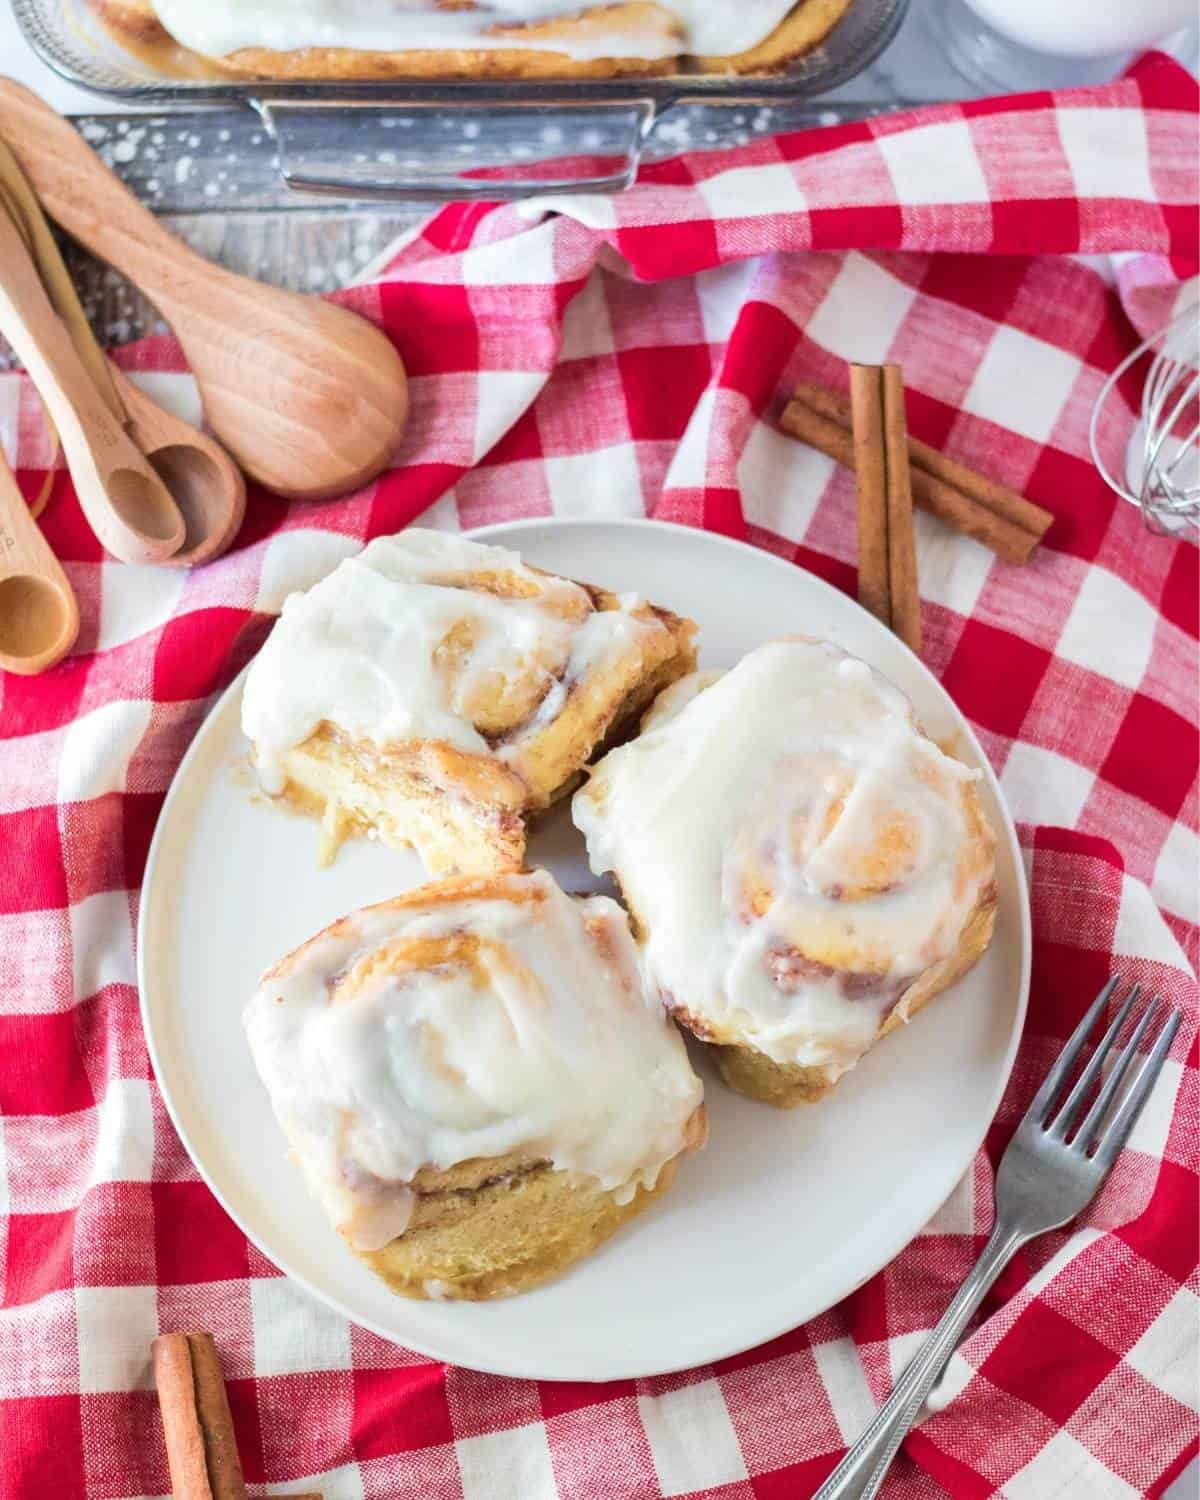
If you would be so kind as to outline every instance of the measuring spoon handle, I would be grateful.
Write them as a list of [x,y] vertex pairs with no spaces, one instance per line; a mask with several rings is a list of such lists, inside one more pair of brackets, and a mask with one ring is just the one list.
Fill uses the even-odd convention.
[[37,387],[58,432],[80,503],[91,527],[106,549],[123,561],[137,563],[159,562],[178,550],[185,532],[183,517],[162,482],[122,426],[93,383],[48,296],[23,240],[6,213],[0,210],[0,328]]

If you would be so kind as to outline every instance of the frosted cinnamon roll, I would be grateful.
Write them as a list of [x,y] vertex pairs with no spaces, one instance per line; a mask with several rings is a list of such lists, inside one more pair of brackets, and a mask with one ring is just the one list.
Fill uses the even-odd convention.
[[635,919],[648,981],[679,1021],[710,1045],[723,1078],[738,1091],[783,1107],[822,1096],[872,1045],[971,968],[990,942],[995,912],[994,840],[979,803],[975,774],[924,736],[906,697],[883,676],[831,644],[794,638],[761,646],[728,673],[695,673],[665,691],[646,718],[639,738],[604,757],[573,801],[573,818],[586,837],[593,870],[614,873]]
[[123,45],[168,72],[265,78],[326,79],[406,77],[503,78],[645,76],[677,72],[744,73],[777,71],[822,43],[853,0],[625,0],[300,0],[87,0],[106,28]]
[[348,835],[371,834],[396,847],[414,846],[432,873],[488,873],[522,866],[526,819],[571,789],[602,741],[636,719],[660,689],[693,667],[693,624],[631,595],[619,596],[526,566],[515,553],[450,534],[412,529],[373,542],[305,593],[291,596],[247,677],[241,717],[264,788],[323,818],[327,859]]
[[544,872],[433,883],[339,920],[266,973],[244,1016],[250,1047],[294,1160],[334,1224],[353,1249],[399,1294],[417,1298],[485,1299],[529,1289],[556,1276],[600,1244],[668,1187],[680,1156],[703,1144],[707,1132],[701,1090],[678,1032],[640,983],[636,951],[624,912],[608,898],[571,899]]

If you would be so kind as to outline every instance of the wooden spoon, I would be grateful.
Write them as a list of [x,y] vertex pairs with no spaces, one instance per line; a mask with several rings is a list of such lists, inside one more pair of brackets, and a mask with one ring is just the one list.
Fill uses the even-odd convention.
[[91,251],[127,275],[155,302],[178,336],[199,386],[209,424],[246,473],[281,495],[312,500],[346,492],[372,479],[386,467],[398,447],[407,412],[406,376],[400,358],[387,338],[364,318],[319,299],[260,284],[208,262],[171,235],[116,178],[67,121],[26,88],[9,79],[0,79],[0,131],[33,184],[47,212]]
[[164,409],[114,365],[110,365],[111,378],[127,414],[127,431],[161,478],[183,514],[186,530],[182,546],[166,562],[171,566],[190,566],[211,560],[231,546],[245,516],[246,488],[244,477],[228,453],[207,434]]
[[183,517],[160,479],[107,404],[86,368],[53,306],[21,236],[6,214],[0,214],[0,328],[38,389],[57,430],[81,506],[95,534],[108,551],[125,562],[158,562],[177,551],[186,533]]
[[0,668],[25,675],[38,673],[60,661],[74,643],[79,629],[78,605],[70,583],[32,516],[8,466],[0,453]]

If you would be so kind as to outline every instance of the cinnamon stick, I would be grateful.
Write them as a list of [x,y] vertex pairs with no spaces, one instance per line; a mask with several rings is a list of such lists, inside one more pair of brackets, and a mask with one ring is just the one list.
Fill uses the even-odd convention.
[[921,645],[920,608],[902,381],[899,367],[850,366],[851,409],[858,501],[859,559],[859,600],[916,653]]
[[202,1331],[161,1335],[151,1345],[153,1369],[160,1402],[174,1500],[246,1500],[246,1490],[234,1435],[232,1420],[218,1356],[212,1336]]
[[[1008,488],[981,475],[911,436],[908,441],[913,501],[956,530],[983,543],[1008,562],[1025,563],[1053,520],[1052,514]],[[855,467],[851,428],[851,403],[845,397],[816,385],[801,383],[779,419],[783,430],[846,466]]]
[[858,601],[890,629],[892,618],[891,583],[888,542],[887,477],[882,384],[878,367],[852,365],[850,371],[854,465],[856,476],[859,556],[858,565]]
[[893,363],[882,368],[882,397],[885,452],[889,574],[891,609],[891,628],[916,654],[920,652],[922,639],[908,440],[901,369]]

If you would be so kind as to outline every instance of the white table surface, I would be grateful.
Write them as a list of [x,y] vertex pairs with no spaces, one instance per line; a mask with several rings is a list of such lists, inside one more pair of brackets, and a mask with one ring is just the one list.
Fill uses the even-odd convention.
[[[0,70],[35,89],[56,108],[65,113],[101,113],[117,108],[112,103],[68,83],[41,62],[31,50],[19,30],[10,7],[0,1]],[[1196,1500],[1200,1493],[1200,1463],[1194,1463],[1165,1493],[1164,1500]],[[872,70],[871,88],[854,88],[855,94],[864,97],[887,92],[889,53]],[[903,36],[897,43],[897,48],[907,44]],[[947,79],[947,94],[951,91],[952,83]]]

